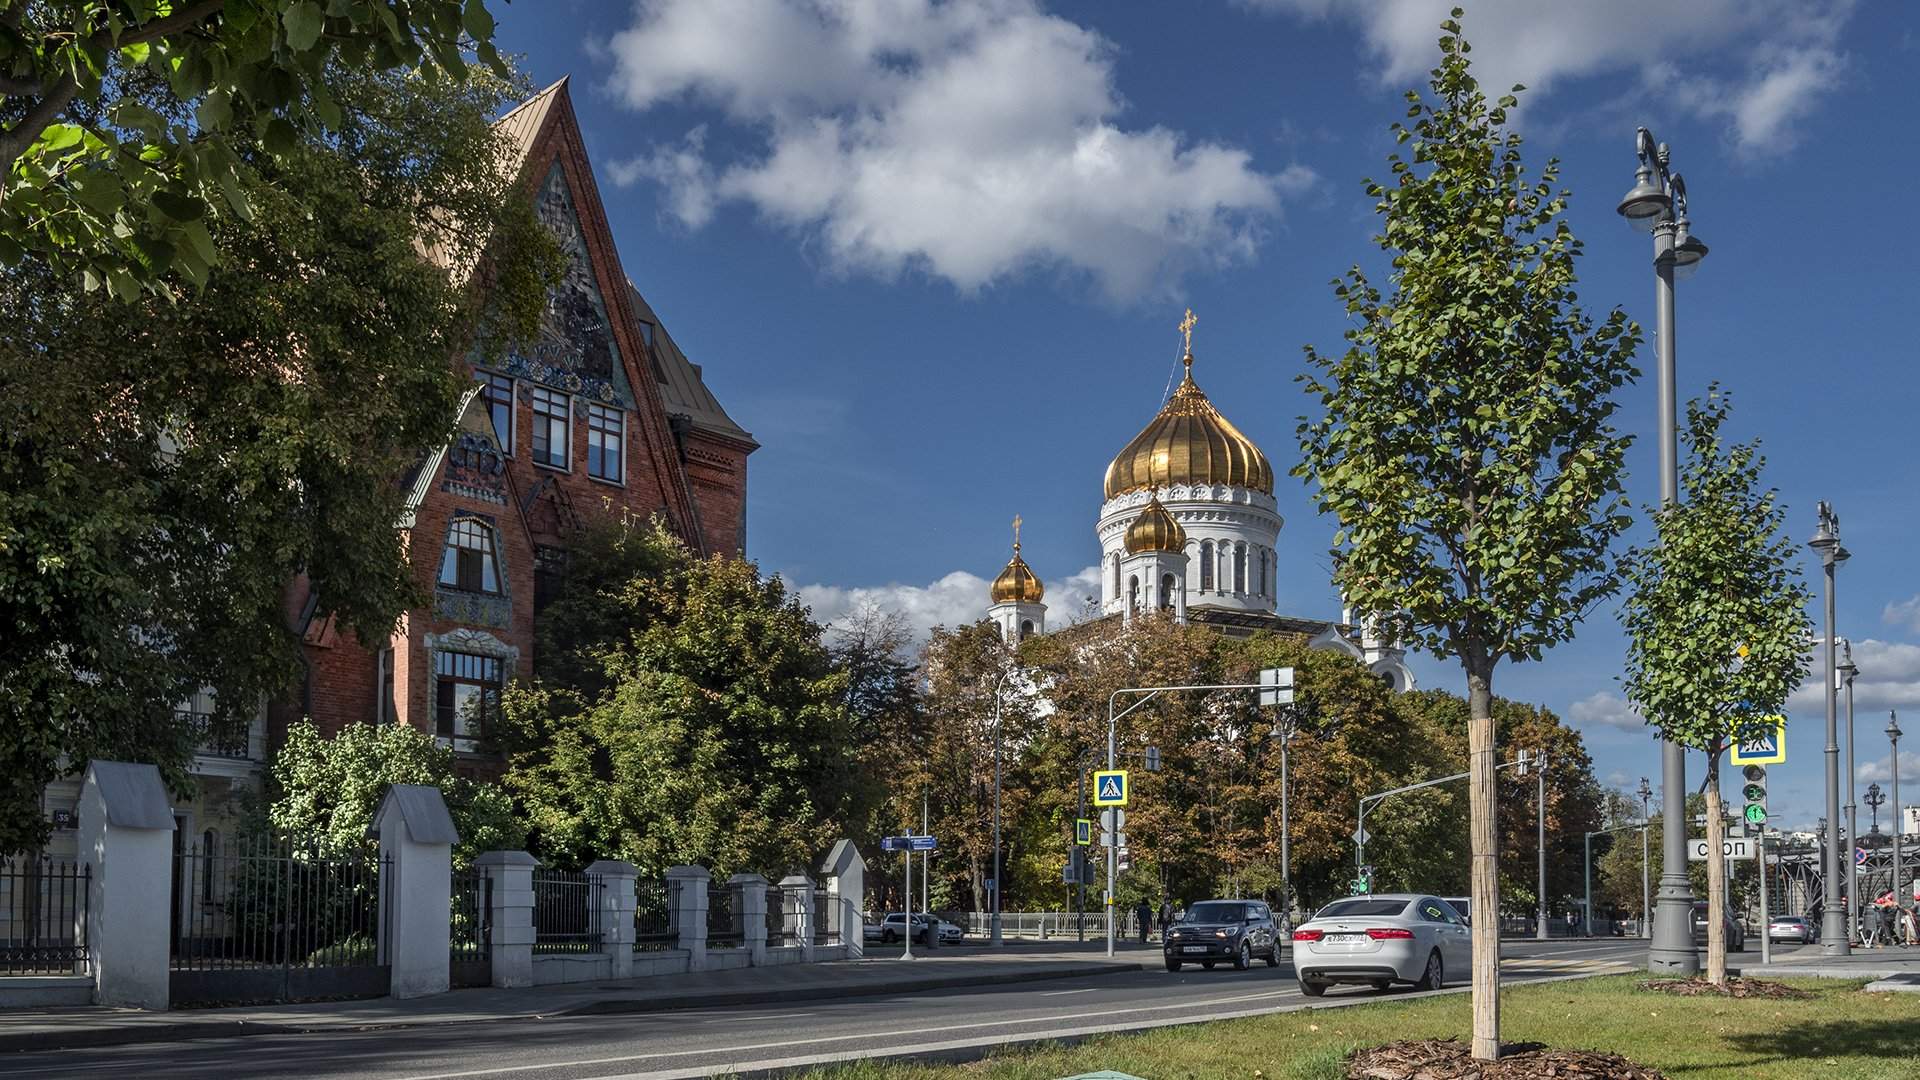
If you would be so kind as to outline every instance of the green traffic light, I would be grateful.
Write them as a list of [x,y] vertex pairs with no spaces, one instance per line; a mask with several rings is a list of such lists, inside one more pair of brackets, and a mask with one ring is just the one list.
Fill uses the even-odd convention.
[[1749,802],[1762,802],[1766,797],[1766,790],[1764,786],[1759,784],[1747,784],[1744,789],[1745,799]]

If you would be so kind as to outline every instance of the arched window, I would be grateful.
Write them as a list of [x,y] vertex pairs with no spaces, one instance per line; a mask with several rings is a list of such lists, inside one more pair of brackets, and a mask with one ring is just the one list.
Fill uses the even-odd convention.
[[1117,552],[1113,555],[1112,568],[1113,590],[1114,599],[1118,600],[1122,594],[1121,567],[1121,555]]
[[1200,565],[1201,571],[1200,589],[1204,592],[1212,589],[1215,578],[1214,565],[1214,546],[1212,541],[1208,540],[1201,543]]
[[1173,607],[1173,596],[1176,580],[1174,575],[1170,573],[1162,574],[1160,589],[1159,606],[1163,611]]
[[1263,548],[1257,548],[1256,552],[1257,566],[1257,594],[1263,597],[1267,595],[1267,551]]
[[449,529],[438,581],[441,585],[467,591],[497,594],[501,592],[493,530],[484,523],[471,517],[455,518]]
[[1022,620],[1020,624],[1019,633],[1020,640],[1024,641],[1033,635],[1034,631],[1034,623],[1030,620]]
[[1137,576],[1131,576],[1128,580],[1128,609],[1130,613],[1137,613],[1139,608],[1139,580]]
[[1234,592],[1239,593],[1245,593],[1247,583],[1247,548],[1244,542],[1234,544]]

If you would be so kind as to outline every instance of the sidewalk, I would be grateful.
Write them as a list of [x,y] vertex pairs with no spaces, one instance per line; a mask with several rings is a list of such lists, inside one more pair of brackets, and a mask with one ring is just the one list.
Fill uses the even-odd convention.
[[1869,949],[1854,948],[1846,957],[1827,957],[1816,944],[1802,948],[1769,964],[1740,965],[1738,973],[1744,976],[1803,976],[1878,980],[1868,989],[1920,991],[1920,947],[1897,946]]
[[1159,959],[1134,946],[1109,959],[1091,944],[1086,948],[1010,947],[997,953],[983,948],[943,949],[906,963],[893,949],[864,959],[720,971],[616,981],[518,989],[464,989],[430,997],[403,1000],[388,998],[297,1004],[153,1012],[92,1006],[0,1012],[0,1052],[81,1048],[205,1038],[476,1023],[523,1018],[644,1012],[791,1001],[796,997],[818,999],[911,993],[940,989],[1066,978],[1141,969],[1145,959]]

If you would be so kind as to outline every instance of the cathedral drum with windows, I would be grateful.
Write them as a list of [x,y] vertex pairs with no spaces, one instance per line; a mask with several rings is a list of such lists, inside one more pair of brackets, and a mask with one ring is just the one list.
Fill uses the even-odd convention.
[[[1352,626],[1345,612],[1340,623],[1277,614],[1279,566],[1276,544],[1283,524],[1274,495],[1274,468],[1261,450],[1221,414],[1193,378],[1192,330],[1197,321],[1190,310],[1180,325],[1184,340],[1182,379],[1152,421],[1124,447],[1108,466],[1096,531],[1101,547],[1100,619],[1130,621],[1146,612],[1165,611],[1174,619],[1240,637],[1267,630],[1305,638],[1309,645],[1353,657],[1398,691],[1414,688],[1403,651],[1365,626]],[[1015,555],[991,587],[989,616],[1009,640],[1045,631],[1039,579],[1020,556],[1016,530]]]

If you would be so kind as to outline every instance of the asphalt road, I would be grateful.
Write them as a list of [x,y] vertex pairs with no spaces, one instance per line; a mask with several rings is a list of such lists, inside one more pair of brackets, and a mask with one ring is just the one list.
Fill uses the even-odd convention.
[[[867,1055],[960,1044],[1238,1015],[1305,1006],[1287,963],[1272,969],[1167,972],[1155,969],[1081,978],[899,995],[623,1015],[586,1016],[359,1032],[257,1036],[12,1055],[0,1059],[0,1076],[22,1080],[68,1077],[138,1080],[219,1077],[366,1077],[387,1080],[574,1080],[578,1078],[662,1078],[837,1055]],[[1577,973],[1611,962],[1637,963],[1644,957],[1644,942],[1618,941],[1505,942],[1503,976],[1509,983]],[[1322,1002],[1407,995],[1344,987],[1330,990]]]

